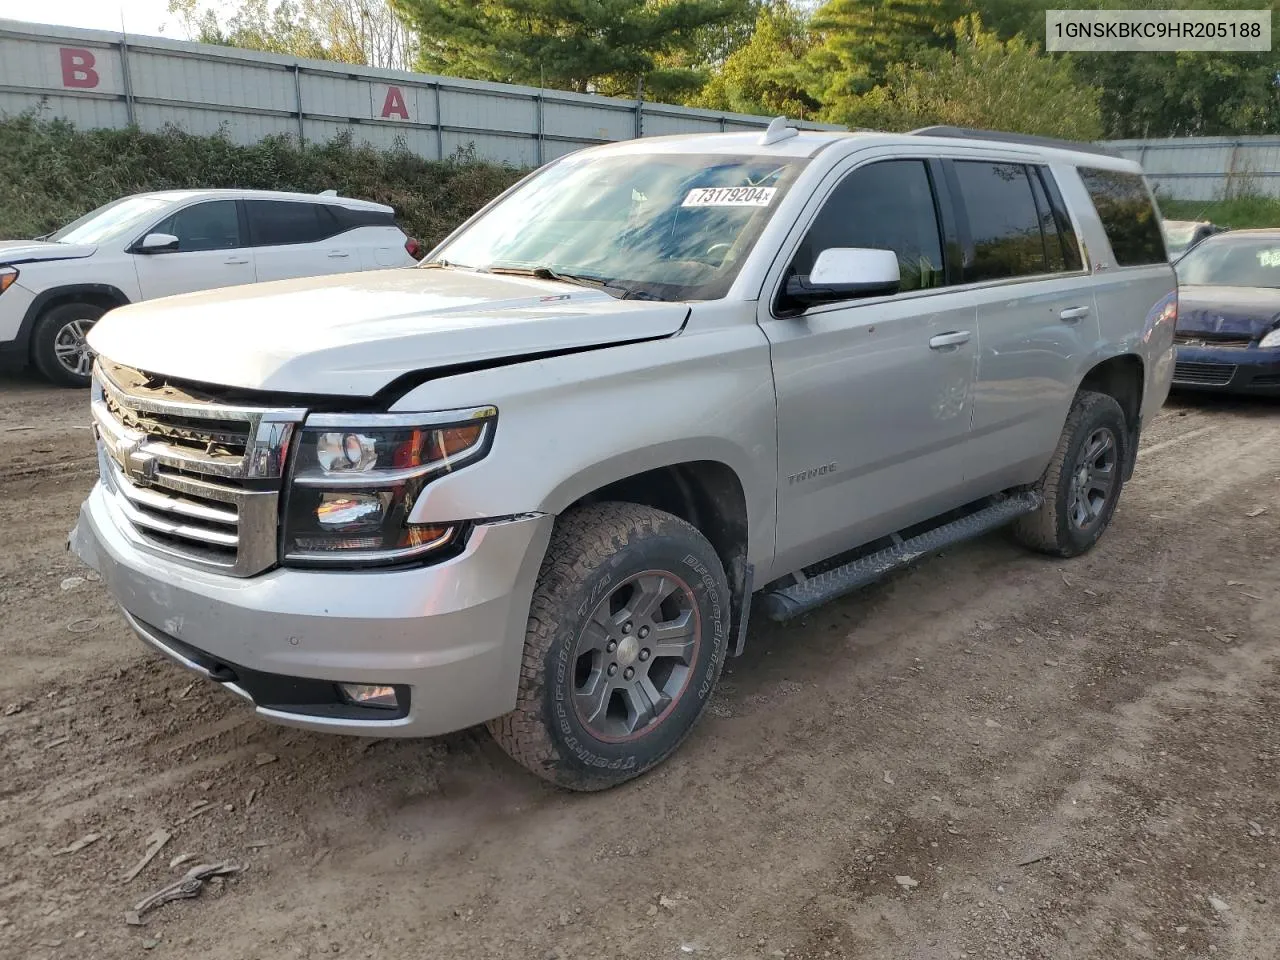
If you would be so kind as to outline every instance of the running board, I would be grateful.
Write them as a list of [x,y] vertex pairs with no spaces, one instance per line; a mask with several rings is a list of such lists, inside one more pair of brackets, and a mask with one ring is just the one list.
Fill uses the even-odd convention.
[[892,570],[909,564],[927,554],[973,538],[1005,525],[1020,516],[1034,512],[1044,502],[1037,492],[1025,492],[994,501],[972,513],[906,539],[899,539],[890,546],[789,586],[761,592],[761,601],[764,612],[772,619],[780,622],[792,619],[847,593],[870,584]]

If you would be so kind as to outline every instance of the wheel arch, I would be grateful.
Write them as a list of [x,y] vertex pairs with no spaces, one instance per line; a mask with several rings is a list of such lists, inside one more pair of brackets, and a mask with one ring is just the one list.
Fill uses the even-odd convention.
[[1130,478],[1134,468],[1141,427],[1141,415],[1145,384],[1145,363],[1138,354],[1124,353],[1107,358],[1095,364],[1083,377],[1077,392],[1086,391],[1108,395],[1117,401],[1123,411],[1129,430],[1129,452],[1124,468],[1125,480]]
[[601,502],[618,501],[645,505],[677,516],[694,526],[708,541],[720,559],[729,583],[732,603],[731,635],[734,639],[730,652],[740,653],[754,576],[749,557],[750,516],[746,488],[736,469],[721,460],[694,459],[668,463],[616,478],[578,494],[564,509]]
[[74,302],[88,302],[108,310],[129,304],[130,300],[122,290],[110,284],[94,283],[62,285],[48,289],[37,295],[28,308],[21,322],[16,340],[23,356],[31,360],[32,336],[37,321],[49,310],[55,307]]

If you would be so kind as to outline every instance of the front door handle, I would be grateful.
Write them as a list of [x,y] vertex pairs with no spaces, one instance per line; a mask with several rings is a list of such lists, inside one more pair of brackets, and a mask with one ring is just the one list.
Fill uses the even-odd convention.
[[228,265],[245,265],[250,262],[248,258],[240,257],[233,257],[228,259],[224,262]]
[[968,331],[956,331],[933,336],[929,341],[929,345],[931,349],[939,350],[961,345],[969,341],[972,334]]
[[1059,315],[1062,321],[1068,323],[1074,323],[1082,319],[1088,315],[1090,311],[1089,306],[1074,306],[1062,309]]
[[350,254],[349,252],[337,251],[333,251],[328,254],[328,258],[341,259],[349,258]]

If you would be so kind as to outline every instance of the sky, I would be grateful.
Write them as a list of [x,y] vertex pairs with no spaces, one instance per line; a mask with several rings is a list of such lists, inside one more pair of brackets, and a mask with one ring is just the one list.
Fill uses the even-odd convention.
[[127,33],[168,36],[173,39],[186,39],[176,18],[167,13],[168,0],[41,0],[37,3],[27,0],[0,0],[0,18],[87,28],[120,31],[122,10]]

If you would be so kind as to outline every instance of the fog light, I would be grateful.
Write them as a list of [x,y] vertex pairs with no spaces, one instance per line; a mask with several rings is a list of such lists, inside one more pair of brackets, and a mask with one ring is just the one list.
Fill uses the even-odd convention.
[[339,689],[345,698],[354,705],[390,709],[397,709],[399,705],[395,690],[392,686],[361,684],[338,684]]

